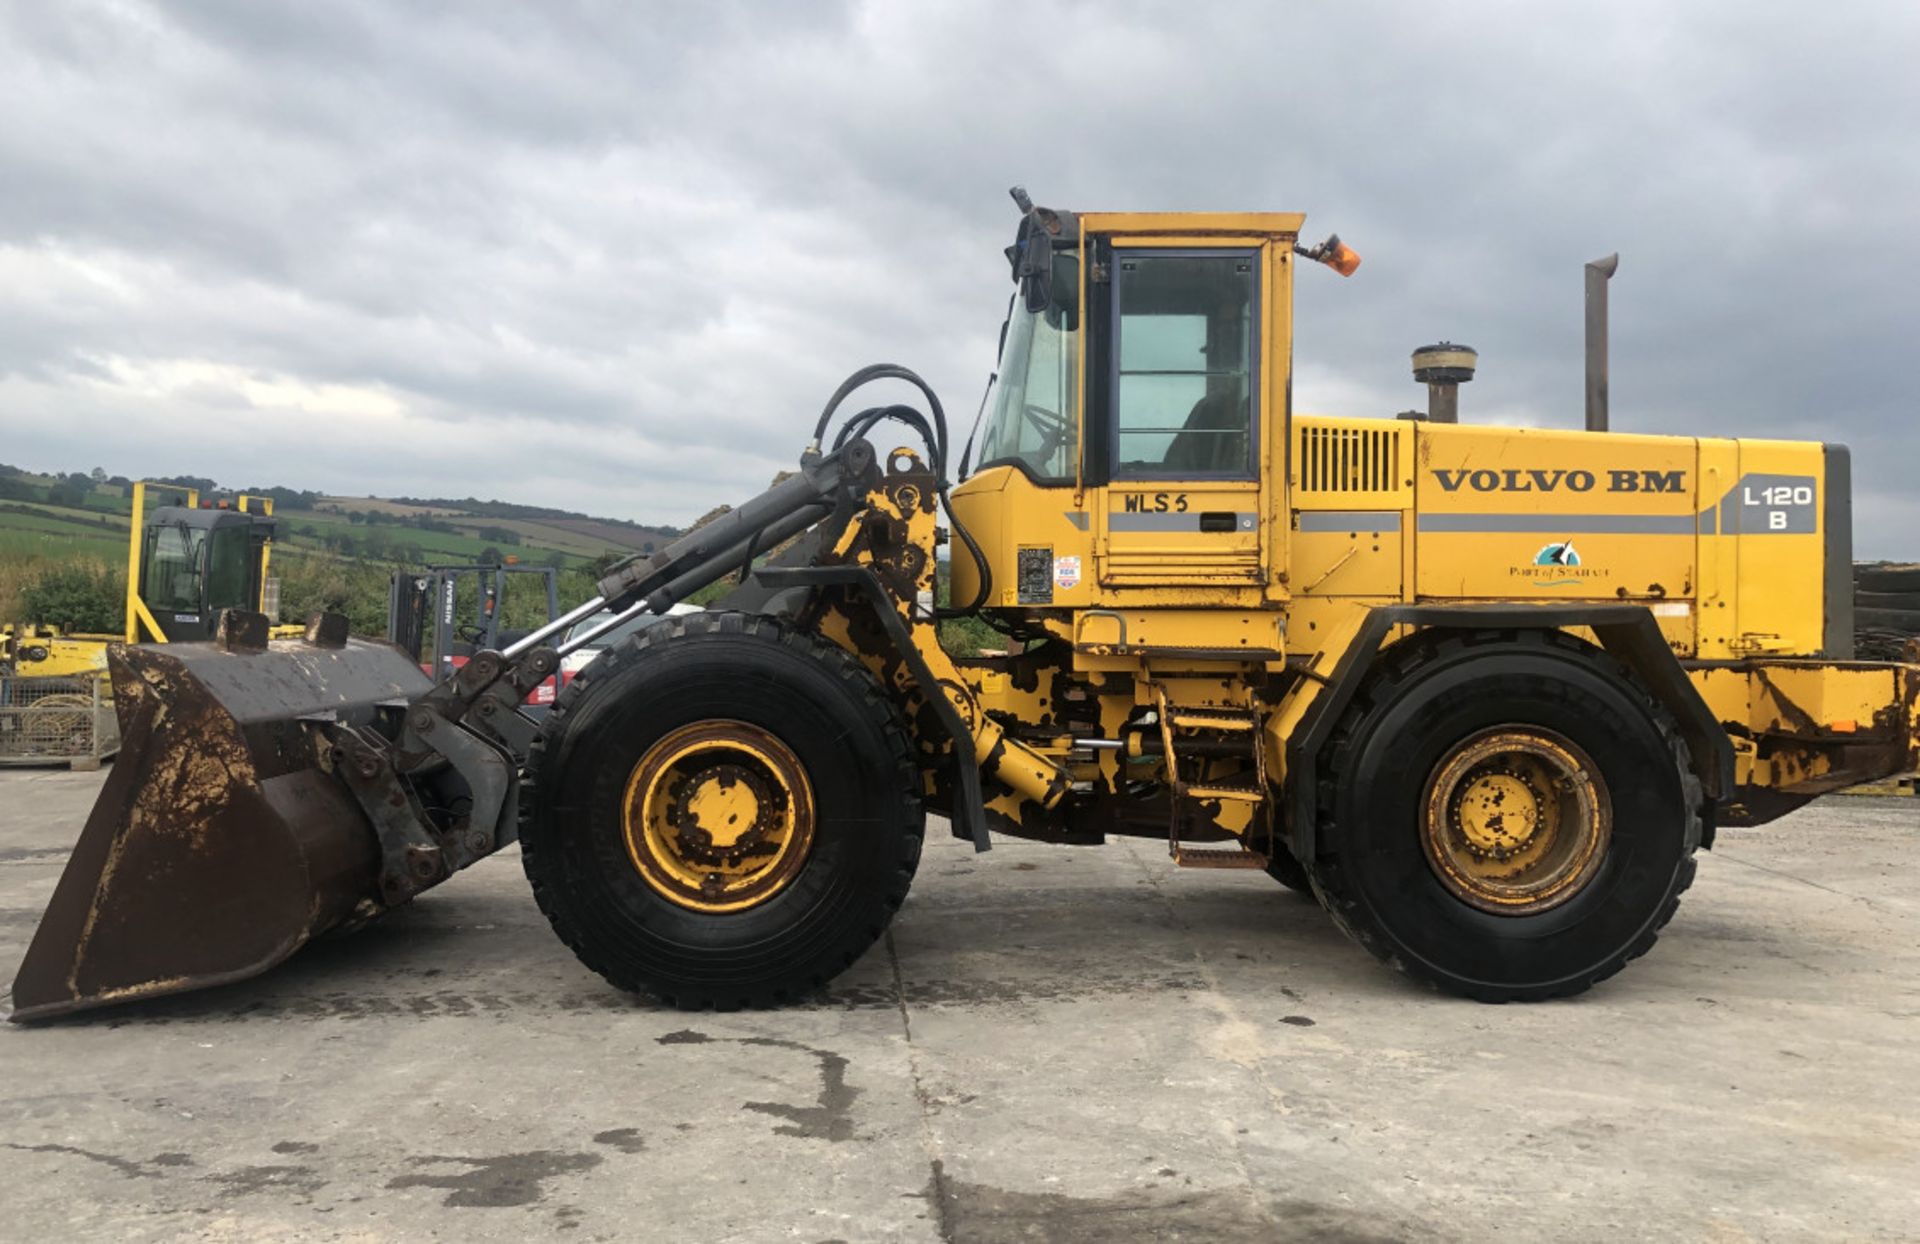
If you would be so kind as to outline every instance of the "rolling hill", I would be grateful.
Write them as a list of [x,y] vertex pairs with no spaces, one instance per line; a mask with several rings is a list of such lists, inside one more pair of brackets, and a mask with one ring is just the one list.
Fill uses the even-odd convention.
[[[637,552],[650,552],[680,533],[675,529],[499,501],[332,496],[277,486],[219,489],[215,495],[272,495],[280,524],[277,539],[283,548],[339,558],[397,564],[483,560],[494,555],[563,569]],[[123,558],[130,507],[130,480],[99,474],[42,474],[0,464],[0,558]],[[213,481],[177,477],[165,483],[206,487]]]

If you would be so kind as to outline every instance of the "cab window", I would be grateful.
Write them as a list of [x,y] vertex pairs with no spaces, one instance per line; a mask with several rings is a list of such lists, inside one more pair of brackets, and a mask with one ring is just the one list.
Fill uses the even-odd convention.
[[1116,478],[1252,478],[1256,435],[1253,396],[1256,391],[1256,254],[1244,251],[1158,253],[1128,251],[1115,256],[1113,473]]
[[980,467],[1013,462],[1042,482],[1072,480],[1079,447],[1076,407],[1079,364],[1077,327],[1078,259],[1065,253],[1054,260],[1053,300],[1044,312],[1031,312],[1017,302],[1008,319],[997,380],[976,457]]
[[249,594],[250,566],[250,532],[247,526],[234,524],[215,528],[209,533],[208,592],[209,607],[215,610],[227,608],[250,609],[254,606]]
[[142,597],[153,611],[197,612],[199,608],[204,531],[178,523],[154,526],[146,533],[143,563],[144,587]]

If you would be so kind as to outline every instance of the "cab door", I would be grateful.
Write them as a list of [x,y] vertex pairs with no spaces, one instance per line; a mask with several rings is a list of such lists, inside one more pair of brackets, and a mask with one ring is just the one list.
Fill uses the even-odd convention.
[[1096,508],[1098,574],[1103,587],[1152,587],[1187,584],[1243,585],[1263,583],[1261,500],[1263,345],[1265,242],[1177,247],[1114,240],[1106,255],[1108,319],[1101,382],[1104,444],[1088,447],[1105,458],[1105,502]]

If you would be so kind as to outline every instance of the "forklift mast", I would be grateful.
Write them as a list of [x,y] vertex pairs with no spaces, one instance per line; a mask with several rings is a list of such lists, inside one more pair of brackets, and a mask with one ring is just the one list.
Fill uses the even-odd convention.
[[[391,576],[387,636],[436,679],[447,677],[472,653],[503,647],[515,637],[503,628],[505,602],[512,575],[535,575],[542,581],[548,621],[559,615],[557,573],[553,568],[509,564],[462,564],[434,565],[420,571],[398,570]],[[476,582],[470,625],[459,622],[461,585],[470,578]]]

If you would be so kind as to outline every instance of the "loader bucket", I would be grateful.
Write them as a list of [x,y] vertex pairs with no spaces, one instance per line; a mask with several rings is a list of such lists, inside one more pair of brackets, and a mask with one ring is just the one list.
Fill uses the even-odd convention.
[[109,659],[123,744],[13,983],[13,1020],[37,1020],[97,1006],[180,992],[250,977],[278,964],[315,935],[376,908],[377,839],[354,796],[327,768],[323,721],[361,724],[428,689],[428,680],[398,648],[351,639],[327,647],[303,640],[263,642],[256,649],[197,643],[115,648]]

